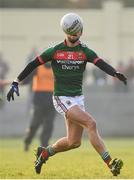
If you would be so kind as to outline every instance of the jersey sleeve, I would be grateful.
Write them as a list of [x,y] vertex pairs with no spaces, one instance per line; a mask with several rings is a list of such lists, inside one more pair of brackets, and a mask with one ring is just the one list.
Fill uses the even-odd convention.
[[88,62],[96,64],[98,60],[102,59],[100,58],[99,58],[97,54],[92,50],[87,47],[85,49],[87,59],[87,63]]
[[53,58],[54,51],[54,47],[53,47],[46,49],[41,55],[37,56],[38,61],[42,64],[46,63],[47,62],[52,60]]

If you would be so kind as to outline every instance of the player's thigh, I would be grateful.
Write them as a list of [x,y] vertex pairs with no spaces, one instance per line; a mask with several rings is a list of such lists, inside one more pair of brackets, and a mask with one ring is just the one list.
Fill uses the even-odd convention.
[[69,140],[70,141],[74,143],[80,143],[81,141],[81,139],[83,131],[83,127],[78,124],[75,123],[69,119],[66,119],[67,127],[67,136]]
[[66,116],[66,117],[72,121],[73,122],[77,124],[82,126],[83,127],[91,126],[89,125],[91,124],[95,121],[92,116],[88,113],[82,110],[79,106],[76,105],[72,107],[67,111]]

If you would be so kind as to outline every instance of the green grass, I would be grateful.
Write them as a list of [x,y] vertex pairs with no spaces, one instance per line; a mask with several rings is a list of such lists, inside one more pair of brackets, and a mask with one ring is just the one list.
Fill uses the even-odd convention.
[[34,167],[33,165],[35,158],[33,154],[33,150],[37,145],[37,141],[32,145],[31,150],[27,153],[23,151],[23,143],[22,139],[1,139],[0,142],[0,178],[20,179],[65,179],[94,179],[112,179],[110,178],[117,179],[134,179],[134,139],[129,139],[106,139],[105,142],[109,151],[110,151],[112,156],[121,158],[124,162],[124,166],[121,173],[118,177],[113,177],[111,173],[107,167],[89,143],[85,140],[80,148],[70,151],[64,153],[60,153],[50,158],[48,162],[43,166],[42,173],[38,176],[34,171]]

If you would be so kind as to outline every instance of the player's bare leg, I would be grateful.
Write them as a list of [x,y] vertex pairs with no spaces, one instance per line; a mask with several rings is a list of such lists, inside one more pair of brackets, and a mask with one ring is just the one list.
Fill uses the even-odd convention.
[[70,109],[67,113],[67,117],[71,119],[74,122],[86,128],[89,136],[90,141],[93,146],[100,155],[107,150],[106,149],[106,148],[102,139],[99,134],[97,129],[95,120],[92,117],[89,113],[85,112],[78,107],[80,106],[75,106],[71,108]]
[[79,147],[81,144],[81,139],[83,131],[83,127],[82,127],[79,125],[68,119],[66,119],[66,125],[67,133],[67,137],[64,137],[60,139],[52,145],[53,148],[56,153],[65,151],[75,148]]
[[110,155],[106,149],[106,148],[102,139],[100,136],[96,126],[96,123],[92,116],[89,113],[85,112],[78,107],[80,106],[75,106],[71,108],[70,109],[67,113],[67,117],[70,118],[71,118],[72,121],[81,125],[86,128],[88,133],[89,137],[91,143],[95,149],[100,155],[106,164],[107,164],[111,171],[114,176],[118,176],[116,175],[120,174],[120,171],[123,165],[123,164],[122,160],[118,159],[116,159],[112,160],[110,156]]

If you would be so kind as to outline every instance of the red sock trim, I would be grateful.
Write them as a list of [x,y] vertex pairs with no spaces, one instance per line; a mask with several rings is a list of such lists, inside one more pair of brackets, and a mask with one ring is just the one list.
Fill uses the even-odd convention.
[[109,168],[110,168],[110,165],[109,164],[111,160],[112,160],[110,156],[109,157],[109,158],[104,161],[106,163]]
[[43,159],[44,159],[48,158],[49,154],[48,154],[47,150],[43,149],[42,151],[42,155]]

